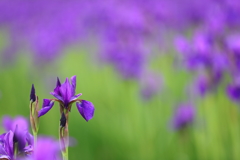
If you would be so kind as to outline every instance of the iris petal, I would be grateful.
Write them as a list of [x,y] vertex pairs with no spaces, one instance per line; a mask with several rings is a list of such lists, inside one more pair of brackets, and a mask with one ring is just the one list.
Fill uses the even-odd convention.
[[64,100],[60,95],[55,92],[50,92],[51,96],[52,95],[59,100],[63,102],[64,102]]
[[39,111],[38,116],[39,117],[45,114],[53,107],[54,103],[55,102],[48,99],[44,99],[43,105],[41,110]]
[[76,76],[72,76],[71,78],[72,90],[72,95],[75,95],[76,85]]
[[82,95],[82,93],[81,93],[79,94],[78,94],[74,96],[70,99],[70,102],[77,99],[78,97]]
[[80,101],[82,102],[77,102],[76,105],[78,109],[79,112],[86,121],[88,121],[93,118],[95,109],[93,104],[91,102],[84,100]]

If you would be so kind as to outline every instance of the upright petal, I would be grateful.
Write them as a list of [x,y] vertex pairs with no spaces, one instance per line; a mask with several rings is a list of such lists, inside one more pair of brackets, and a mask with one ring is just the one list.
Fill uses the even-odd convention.
[[71,77],[71,82],[73,89],[74,92],[73,95],[75,94],[76,86],[76,76],[75,75]]
[[44,115],[53,107],[54,103],[55,102],[48,99],[44,99],[43,102],[42,109],[39,111],[38,116],[39,117]]
[[61,95],[60,91],[61,83],[58,77],[57,76],[57,81],[56,86],[54,90],[55,94],[59,95],[60,97]]
[[8,154],[8,157],[9,155],[12,159],[14,153],[12,152],[14,152],[13,149],[13,137],[14,135],[12,131],[8,131],[10,132],[6,133],[5,138],[4,136],[5,149]]
[[6,130],[4,131],[8,131],[12,129],[12,125],[13,121],[11,117],[7,116],[4,116],[2,120],[2,124],[4,129]]
[[72,87],[70,83],[69,82],[68,78],[66,78],[66,82],[65,80],[64,84],[61,85],[60,90],[61,94],[65,104],[66,106],[68,104],[72,96],[73,96],[72,91]]
[[82,102],[77,102],[76,105],[78,109],[79,112],[86,121],[88,121],[93,118],[95,109],[93,104],[91,102],[84,100],[80,101]]

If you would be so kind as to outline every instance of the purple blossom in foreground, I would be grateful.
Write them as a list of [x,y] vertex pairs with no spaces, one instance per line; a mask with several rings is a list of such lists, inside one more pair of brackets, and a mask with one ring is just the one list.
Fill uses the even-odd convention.
[[25,147],[27,143],[31,141],[31,139],[29,139],[30,135],[30,133],[28,131],[28,123],[27,119],[21,116],[15,117],[17,118],[12,118],[8,116],[4,116],[2,121],[3,125],[4,128],[6,132],[10,131],[11,130],[14,134],[14,142],[17,143],[18,143],[18,150],[21,152],[23,152]]
[[0,136],[0,159],[6,160],[10,160],[13,159],[14,153],[14,134],[11,130],[9,131],[8,132],[1,135]]
[[176,110],[172,120],[172,125],[175,130],[179,130],[184,128],[189,125],[194,121],[195,117],[195,108],[190,105],[180,105]]
[[[18,159],[28,155],[32,154],[33,150],[33,137],[28,131],[28,124],[27,120],[23,117],[19,116],[15,118],[10,118],[9,116],[5,116],[4,118],[3,116],[3,126],[6,131],[7,132],[1,135],[0,136],[0,159],[3,158],[3,159],[12,160],[14,156]],[[18,153],[15,156],[14,153]]]
[[61,115],[65,109],[68,113],[71,109],[72,105],[72,103],[76,102],[76,105],[79,111],[79,112],[86,121],[88,121],[93,118],[94,114],[94,110],[95,110],[94,106],[91,102],[84,100],[80,99],[76,99],[83,94],[80,94],[82,93],[75,95],[76,85],[76,76],[72,76],[70,81],[70,83],[68,78],[66,78],[66,80],[62,85],[59,79],[57,79],[57,83],[55,88],[53,92],[49,93],[51,94],[55,97],[57,98],[55,99],[44,99],[42,109],[40,110],[38,115],[39,117],[47,113],[53,106],[55,101],[59,102],[60,103],[60,107]]
[[60,152],[60,148],[58,142],[57,143],[54,139],[47,137],[40,137],[39,139],[38,137],[38,142],[33,154],[30,157],[31,160],[60,160],[59,154]]

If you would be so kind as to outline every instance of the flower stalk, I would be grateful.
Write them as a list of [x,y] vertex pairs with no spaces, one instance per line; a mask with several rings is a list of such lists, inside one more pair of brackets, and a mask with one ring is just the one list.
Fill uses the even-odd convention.
[[30,110],[30,122],[32,130],[32,131],[34,138],[34,149],[37,144],[37,136],[39,128],[39,120],[38,113],[39,109],[38,96],[36,96],[35,91],[34,85],[32,85],[32,87],[30,95],[30,106],[29,104]]
[[64,111],[61,111],[63,109],[60,109],[61,114],[60,124],[59,135],[60,146],[62,154],[62,156],[64,160],[68,160],[68,154],[69,138],[68,122],[68,112],[67,110],[65,114]]

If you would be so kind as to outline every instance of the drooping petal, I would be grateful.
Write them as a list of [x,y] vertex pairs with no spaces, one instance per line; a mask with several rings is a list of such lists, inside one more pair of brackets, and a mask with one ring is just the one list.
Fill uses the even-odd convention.
[[24,153],[28,156],[32,154],[34,150],[33,145],[29,145],[24,148]]
[[12,160],[11,159],[10,157],[6,155],[0,154],[0,159],[6,160],[4,159],[8,160]]
[[95,109],[93,104],[91,102],[84,100],[80,101],[82,102],[77,102],[76,105],[78,109],[79,112],[86,121],[88,121],[93,118]]
[[43,101],[43,105],[41,110],[39,111],[38,116],[38,117],[42,116],[48,112],[53,106],[54,105],[54,101],[52,101],[48,99],[44,99]]
[[71,96],[70,102],[77,99],[78,97],[82,95],[82,93],[76,95],[72,97]]
[[26,140],[29,146],[30,145],[34,145],[34,139],[33,135],[31,135],[28,131],[26,134]]

